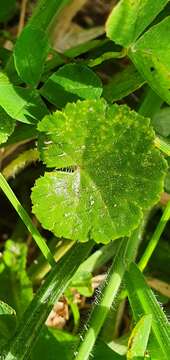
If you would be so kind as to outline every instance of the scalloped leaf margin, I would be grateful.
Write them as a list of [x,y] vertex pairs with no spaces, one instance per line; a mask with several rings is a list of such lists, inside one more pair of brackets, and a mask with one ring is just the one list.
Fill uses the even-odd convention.
[[150,125],[149,120],[130,110],[127,106],[109,105],[102,99],[98,100],[87,100],[67,105],[63,111],[58,111],[44,118],[38,125],[39,134],[39,147],[41,158],[48,168],[54,168],[54,171],[46,172],[44,176],[38,179],[32,191],[33,213],[37,216],[43,227],[51,231],[58,237],[63,237],[83,242],[92,239],[100,243],[105,243],[123,236],[129,236],[138,225],[143,215],[143,211],[156,203],[159,199],[160,194],[163,190],[163,184],[167,165],[165,160],[154,145],[154,133]]

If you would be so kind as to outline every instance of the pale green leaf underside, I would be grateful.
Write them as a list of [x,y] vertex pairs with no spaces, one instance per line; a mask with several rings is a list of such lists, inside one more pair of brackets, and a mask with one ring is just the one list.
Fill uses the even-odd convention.
[[145,33],[132,47],[129,53],[131,59],[140,73],[147,81],[153,90],[163,99],[170,105],[170,43],[168,34],[170,34],[170,15],[158,24],[154,26]]
[[13,119],[0,107],[0,144],[5,143],[10,135],[11,135],[14,129],[15,125],[15,120]]
[[169,0],[121,0],[114,8],[108,19],[106,27],[107,36],[116,43],[121,45],[127,47],[133,43],[141,34],[145,29],[154,19],[165,6]]
[[[62,236],[75,240],[86,241],[91,238],[98,242],[105,243],[113,239],[130,234],[132,230],[136,228],[142,216],[142,210],[157,202],[163,187],[163,182],[166,165],[161,155],[154,147],[154,135],[148,120],[140,116],[126,106],[109,105],[103,100],[96,100],[79,101],[73,104],[68,104],[63,112],[58,111],[50,116],[46,116],[39,124],[38,128],[42,135],[40,135],[39,144],[41,157],[48,167],[59,169],[52,172],[47,173],[37,181],[32,193],[33,211],[44,227],[52,231],[58,236]],[[70,167],[72,168],[72,172],[64,170]]]

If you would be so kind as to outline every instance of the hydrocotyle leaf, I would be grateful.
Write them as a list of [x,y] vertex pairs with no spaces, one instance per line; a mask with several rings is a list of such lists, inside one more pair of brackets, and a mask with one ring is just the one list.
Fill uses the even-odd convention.
[[1,72],[0,75],[0,105],[6,112],[10,116],[14,119],[26,123],[35,123],[43,118],[47,113],[48,115],[48,110],[46,106],[36,90],[32,90],[27,88],[23,88],[18,86],[14,86],[9,80],[5,74]]
[[113,9],[108,19],[106,26],[106,32],[108,37],[116,43],[125,47],[129,47],[141,34],[154,19],[158,15],[168,2],[168,0],[153,0],[155,1],[147,0],[120,0],[117,5]]
[[0,144],[5,143],[10,135],[13,133],[15,125],[15,120],[10,117],[3,109],[4,108],[0,107]]
[[166,35],[170,33],[170,16],[148,30],[131,48],[129,52],[129,56],[144,79],[146,79],[152,89],[165,101],[170,105],[170,76],[169,78],[170,70],[170,44],[168,36]]
[[37,180],[32,192],[33,211],[44,227],[60,237],[62,236],[74,240],[87,241],[92,238],[97,242],[106,243],[113,239],[131,234],[132,230],[138,226],[142,216],[142,210],[147,208],[157,202],[162,189],[166,164],[159,152],[154,146],[154,134],[149,124],[149,120],[130,110],[127,106],[109,105],[102,99],[98,100],[79,101],[74,104],[68,104],[62,112],[58,111],[50,116],[46,116],[38,125],[38,130],[40,131],[39,146],[41,157],[48,167],[59,169],[54,171],[45,173],[45,175]]
[[78,64],[67,64],[61,68],[48,79],[41,89],[41,93],[47,100],[51,102],[55,105],[60,108],[64,107],[68,102],[72,102],[78,100],[78,98],[85,99],[95,99],[100,98],[103,90],[101,81],[99,77],[90,69],[86,66]]
[[130,266],[128,271],[125,276],[126,285],[128,293],[128,296],[133,313],[135,321],[139,321],[142,315],[152,315],[152,328],[151,337],[149,341],[149,351],[151,351],[151,358],[156,360],[163,359],[168,360],[170,352],[170,327],[167,319],[163,311],[159,305],[152,291],[146,283],[144,277],[136,265],[132,263]]

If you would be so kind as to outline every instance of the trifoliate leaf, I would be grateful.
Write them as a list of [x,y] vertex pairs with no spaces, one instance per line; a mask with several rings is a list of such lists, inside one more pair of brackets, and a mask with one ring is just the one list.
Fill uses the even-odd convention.
[[[15,66],[19,76],[20,76],[23,81],[32,86],[36,86],[40,80],[46,58],[48,54],[49,48],[48,36],[47,36],[46,32],[39,28],[28,25],[25,27],[16,43],[14,51],[14,56]],[[27,44],[27,46],[24,45]]]
[[0,144],[5,143],[10,135],[11,135],[14,129],[15,125],[15,120],[10,117],[3,109],[3,108],[0,107]]
[[64,107],[67,103],[67,102],[71,102],[76,101],[80,98],[81,99],[96,99],[101,97],[102,91],[102,84],[100,78],[90,69],[86,66],[79,64],[67,64],[62,67],[48,79],[41,89],[41,94],[49,101],[55,105],[60,108]]
[[13,85],[8,78],[4,73],[0,72],[0,105],[8,114],[8,115],[17,120],[26,123],[35,123],[43,118],[47,113],[48,115],[48,110],[46,106],[42,100],[37,90],[31,90],[31,89]]
[[169,104],[170,104],[170,46],[169,37],[166,35],[170,33],[170,15],[158,24],[149,29],[131,48],[129,55],[132,60],[144,79],[146,79],[152,89],[163,99]]
[[121,45],[127,47],[133,43],[154,19],[158,15],[168,2],[168,0],[153,0],[155,1],[147,0],[120,0],[117,5],[113,9],[108,19],[106,26],[106,32],[108,37],[116,43]]
[[127,106],[109,105],[103,99],[97,100],[78,101],[74,104],[68,104],[63,112],[58,111],[50,116],[46,116],[39,124],[38,128],[41,133],[39,143],[41,157],[48,167],[58,169],[51,172],[47,172],[44,176],[38,179],[32,193],[33,211],[46,229],[53,231],[56,235],[75,240],[86,241],[93,238],[96,242],[105,243],[122,236],[129,235],[138,225],[142,216],[142,210],[147,208],[157,202],[162,189],[166,164],[159,152],[154,146],[154,134],[149,124],[149,120],[130,110]]

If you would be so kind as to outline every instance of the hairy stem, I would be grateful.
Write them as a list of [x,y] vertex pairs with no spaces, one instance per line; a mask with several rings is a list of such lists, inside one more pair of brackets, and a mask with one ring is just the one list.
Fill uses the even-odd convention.
[[20,154],[17,158],[11,161],[2,171],[3,176],[7,179],[12,178],[10,177],[15,177],[16,174],[22,170],[27,166],[34,162],[36,162],[39,158],[39,154],[37,149],[29,149]]
[[99,299],[97,299],[96,304],[93,309],[90,317],[89,322],[86,326],[87,330],[84,337],[81,343],[77,354],[75,358],[77,360],[88,360],[91,352],[101,329],[107,317],[110,310],[112,304],[116,297],[118,292],[125,272],[131,262],[134,258],[138,244],[139,240],[138,231],[135,231],[129,239],[125,238],[120,241],[120,244],[105,282],[102,288],[101,294],[99,295]]
[[107,52],[103,54],[99,57],[95,59],[91,59],[86,62],[82,62],[85,64],[89,66],[90,67],[94,67],[99,65],[105,61],[112,59],[118,59],[122,58],[126,56],[126,50],[124,49],[120,52]]

